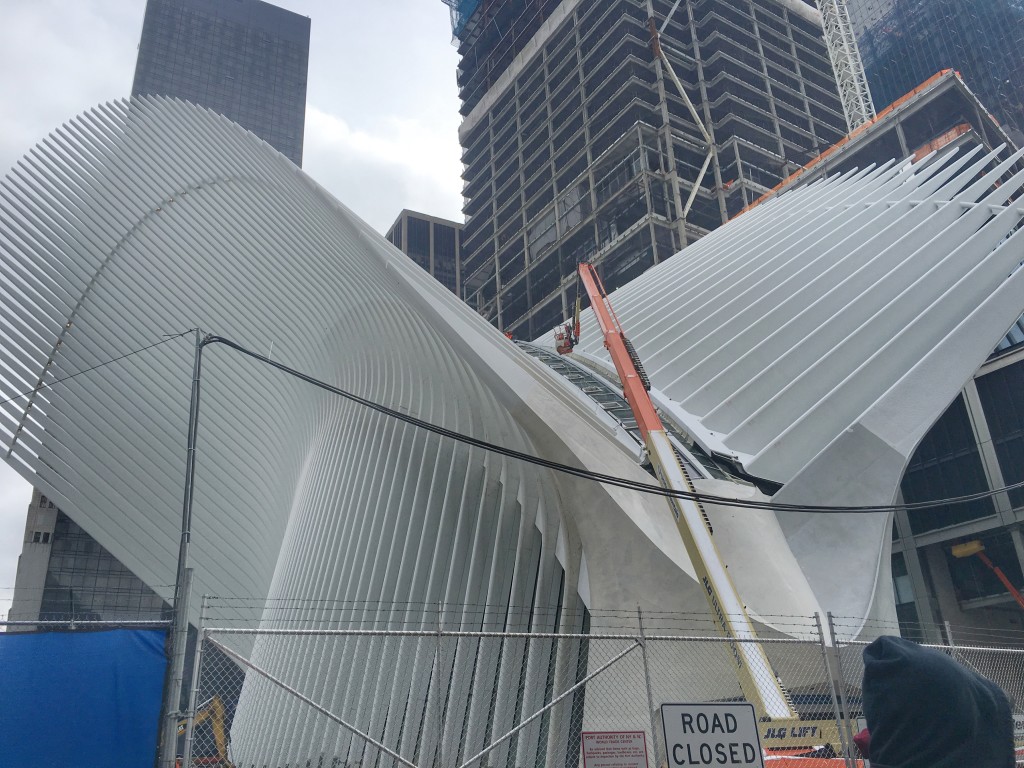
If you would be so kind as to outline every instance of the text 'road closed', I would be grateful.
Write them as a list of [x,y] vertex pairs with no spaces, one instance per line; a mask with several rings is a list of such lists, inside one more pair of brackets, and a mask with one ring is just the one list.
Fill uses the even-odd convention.
[[691,704],[662,704],[662,717],[668,765],[672,768],[687,766],[707,766],[735,768],[765,768],[753,706],[749,704],[717,704],[695,703]]

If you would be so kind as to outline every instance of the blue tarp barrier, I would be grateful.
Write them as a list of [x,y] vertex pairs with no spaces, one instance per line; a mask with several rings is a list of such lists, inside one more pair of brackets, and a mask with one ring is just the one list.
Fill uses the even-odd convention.
[[164,654],[165,630],[123,630],[26,633],[0,633],[0,767],[13,768],[153,768],[166,660]]

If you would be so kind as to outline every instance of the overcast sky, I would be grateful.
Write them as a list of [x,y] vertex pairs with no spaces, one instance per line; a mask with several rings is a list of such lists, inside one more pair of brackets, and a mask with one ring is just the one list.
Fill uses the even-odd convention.
[[[461,221],[461,169],[457,131],[459,120],[455,70],[458,60],[451,38],[447,7],[439,0],[276,0],[275,4],[312,18],[303,170],[382,233],[404,207]],[[0,166],[4,173],[39,140],[62,123],[97,103],[129,96],[146,0],[0,0],[4,21],[0,30]],[[5,464],[0,462],[0,619],[7,616],[32,488]]]

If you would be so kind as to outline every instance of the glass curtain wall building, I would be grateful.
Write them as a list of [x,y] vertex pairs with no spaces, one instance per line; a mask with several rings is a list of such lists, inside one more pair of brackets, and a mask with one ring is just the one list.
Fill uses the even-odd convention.
[[133,96],[148,94],[175,97],[215,110],[259,136],[301,167],[302,158],[310,28],[310,19],[258,0],[148,0],[144,20],[132,92]]
[[170,619],[170,609],[166,602],[132,573],[65,514],[58,512],[49,563],[39,616],[41,620],[69,621],[84,620],[109,620]]
[[[1020,589],[1024,587],[1024,492],[1018,489],[986,498],[933,510],[898,512],[895,519],[893,567],[899,617],[913,629],[921,621],[926,628],[943,622],[1002,630],[1024,630],[1024,616],[999,578],[976,557],[955,558],[952,546],[980,539],[990,560]],[[913,454],[900,488],[905,502],[916,502],[989,491],[1024,481],[1024,363],[1024,321],[1017,322],[1007,339],[941,417]]]
[[854,25],[875,105],[882,108],[942,68],[952,68],[960,72],[968,85],[1018,142],[1024,137],[1024,3],[1019,0],[848,0],[849,13]]
[[455,294],[460,296],[459,253],[460,241],[463,224],[404,209],[387,232],[386,239],[393,244]]
[[157,620],[170,618],[168,604],[69,517],[49,497],[34,489],[28,512],[22,553],[19,559],[16,589],[9,620],[78,621]]
[[[467,0],[454,6],[453,20],[461,57],[458,78],[464,120],[460,130],[464,165],[465,228],[462,251],[463,297],[495,325],[520,337],[537,337],[562,319],[573,302],[576,264],[585,259],[595,263],[611,291],[721,224],[845,134],[847,128],[816,9],[795,0],[690,0],[677,4],[667,0]],[[650,45],[649,18],[662,22],[678,6],[663,30],[662,45],[713,140],[714,156],[686,217],[682,214],[708,152],[704,136]]]

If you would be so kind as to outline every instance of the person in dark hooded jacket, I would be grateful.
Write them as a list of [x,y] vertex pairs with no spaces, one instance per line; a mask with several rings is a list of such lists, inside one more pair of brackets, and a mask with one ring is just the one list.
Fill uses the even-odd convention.
[[871,768],[1014,768],[1013,720],[1007,696],[997,685],[963,666],[944,653],[897,637],[882,636],[864,648],[863,705],[870,738]]

